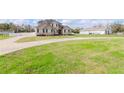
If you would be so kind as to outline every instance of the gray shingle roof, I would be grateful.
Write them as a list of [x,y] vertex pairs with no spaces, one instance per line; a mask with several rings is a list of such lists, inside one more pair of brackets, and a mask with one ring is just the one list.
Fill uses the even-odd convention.
[[52,23],[61,24],[61,23],[55,20],[51,19],[45,19],[47,20],[42,20],[37,23],[41,24],[48,23],[48,24]]
[[53,27],[50,25],[45,24],[41,26],[38,27],[41,29],[58,29],[54,27]]
[[[52,29],[57,29],[55,30],[62,29],[68,29],[66,30],[72,29],[68,26],[63,26],[62,23],[59,22],[55,20],[51,19],[45,19],[47,20],[42,20],[38,22],[38,26],[37,27],[41,29],[47,29],[45,28],[49,29],[47,28]],[[52,24],[57,24],[57,26],[52,26]]]
[[68,26],[63,26],[63,29],[68,29],[66,30],[72,29]]

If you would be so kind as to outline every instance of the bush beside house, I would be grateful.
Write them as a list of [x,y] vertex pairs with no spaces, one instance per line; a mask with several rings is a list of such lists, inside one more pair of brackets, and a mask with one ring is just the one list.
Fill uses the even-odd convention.
[[76,34],[79,34],[80,33],[80,29],[78,28],[74,29],[71,31]]

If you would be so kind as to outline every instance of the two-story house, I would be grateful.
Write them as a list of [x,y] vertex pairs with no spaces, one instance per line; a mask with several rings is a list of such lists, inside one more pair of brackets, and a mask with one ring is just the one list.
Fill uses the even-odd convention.
[[42,20],[38,22],[38,27],[37,25],[35,32],[36,30],[36,34],[37,36],[48,35],[66,35],[71,34],[72,31],[70,27],[68,26],[61,25],[63,24],[55,20],[49,19],[45,19],[47,20]]

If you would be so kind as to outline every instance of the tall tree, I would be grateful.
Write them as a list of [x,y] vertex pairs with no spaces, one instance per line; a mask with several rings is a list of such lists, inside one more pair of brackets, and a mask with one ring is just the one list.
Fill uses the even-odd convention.
[[123,32],[124,32],[124,25],[123,25],[119,23],[114,23],[116,24],[111,25],[112,33]]

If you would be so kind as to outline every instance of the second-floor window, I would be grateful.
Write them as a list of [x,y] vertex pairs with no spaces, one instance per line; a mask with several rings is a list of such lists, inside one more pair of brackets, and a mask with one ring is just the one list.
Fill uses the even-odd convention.
[[53,27],[53,24],[50,25]]

